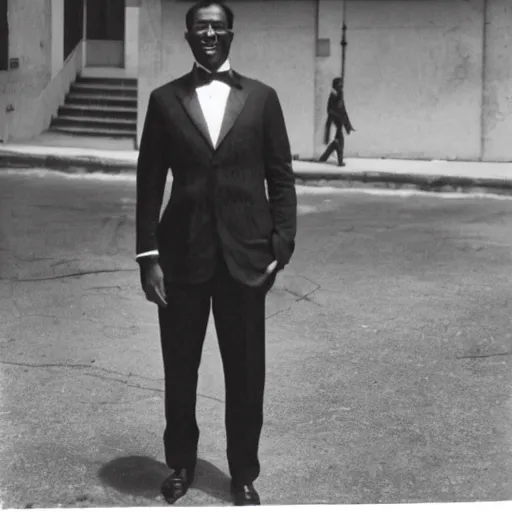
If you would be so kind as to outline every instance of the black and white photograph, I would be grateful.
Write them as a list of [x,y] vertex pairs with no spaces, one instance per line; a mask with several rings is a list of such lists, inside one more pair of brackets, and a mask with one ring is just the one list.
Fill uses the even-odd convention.
[[341,510],[511,510],[512,493],[512,0],[0,0],[0,509],[271,506],[334,506]]

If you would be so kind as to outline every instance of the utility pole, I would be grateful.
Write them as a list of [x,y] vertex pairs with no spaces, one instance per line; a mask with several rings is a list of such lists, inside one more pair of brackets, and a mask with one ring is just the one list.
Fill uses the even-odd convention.
[[342,34],[342,38],[341,42],[342,50],[341,74],[342,83],[344,86],[345,78],[345,74],[346,52],[346,48],[347,44],[346,35],[347,28],[346,23],[346,4],[347,0],[344,0],[343,5],[343,17]]

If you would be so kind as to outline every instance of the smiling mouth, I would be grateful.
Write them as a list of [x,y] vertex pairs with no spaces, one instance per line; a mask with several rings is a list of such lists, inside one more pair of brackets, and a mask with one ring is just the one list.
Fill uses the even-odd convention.
[[203,51],[207,54],[213,54],[215,53],[217,49],[217,45],[215,44],[207,45],[209,44],[204,44],[202,45]]

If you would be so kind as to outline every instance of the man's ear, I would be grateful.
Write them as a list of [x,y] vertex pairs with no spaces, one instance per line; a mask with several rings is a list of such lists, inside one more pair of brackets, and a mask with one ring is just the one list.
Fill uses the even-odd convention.
[[189,40],[189,32],[185,32],[184,35],[185,40],[188,42]]

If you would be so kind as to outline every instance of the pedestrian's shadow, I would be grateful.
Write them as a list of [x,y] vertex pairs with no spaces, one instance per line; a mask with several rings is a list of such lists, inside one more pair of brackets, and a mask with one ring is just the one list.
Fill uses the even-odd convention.
[[[152,499],[158,498],[160,494],[160,487],[164,479],[171,473],[166,465],[151,458],[143,456],[129,456],[112,460],[103,466],[98,473],[100,480],[105,484],[125,494]],[[230,480],[228,476],[214,465],[202,459],[198,459],[192,489],[198,489],[219,500],[230,501]]]

